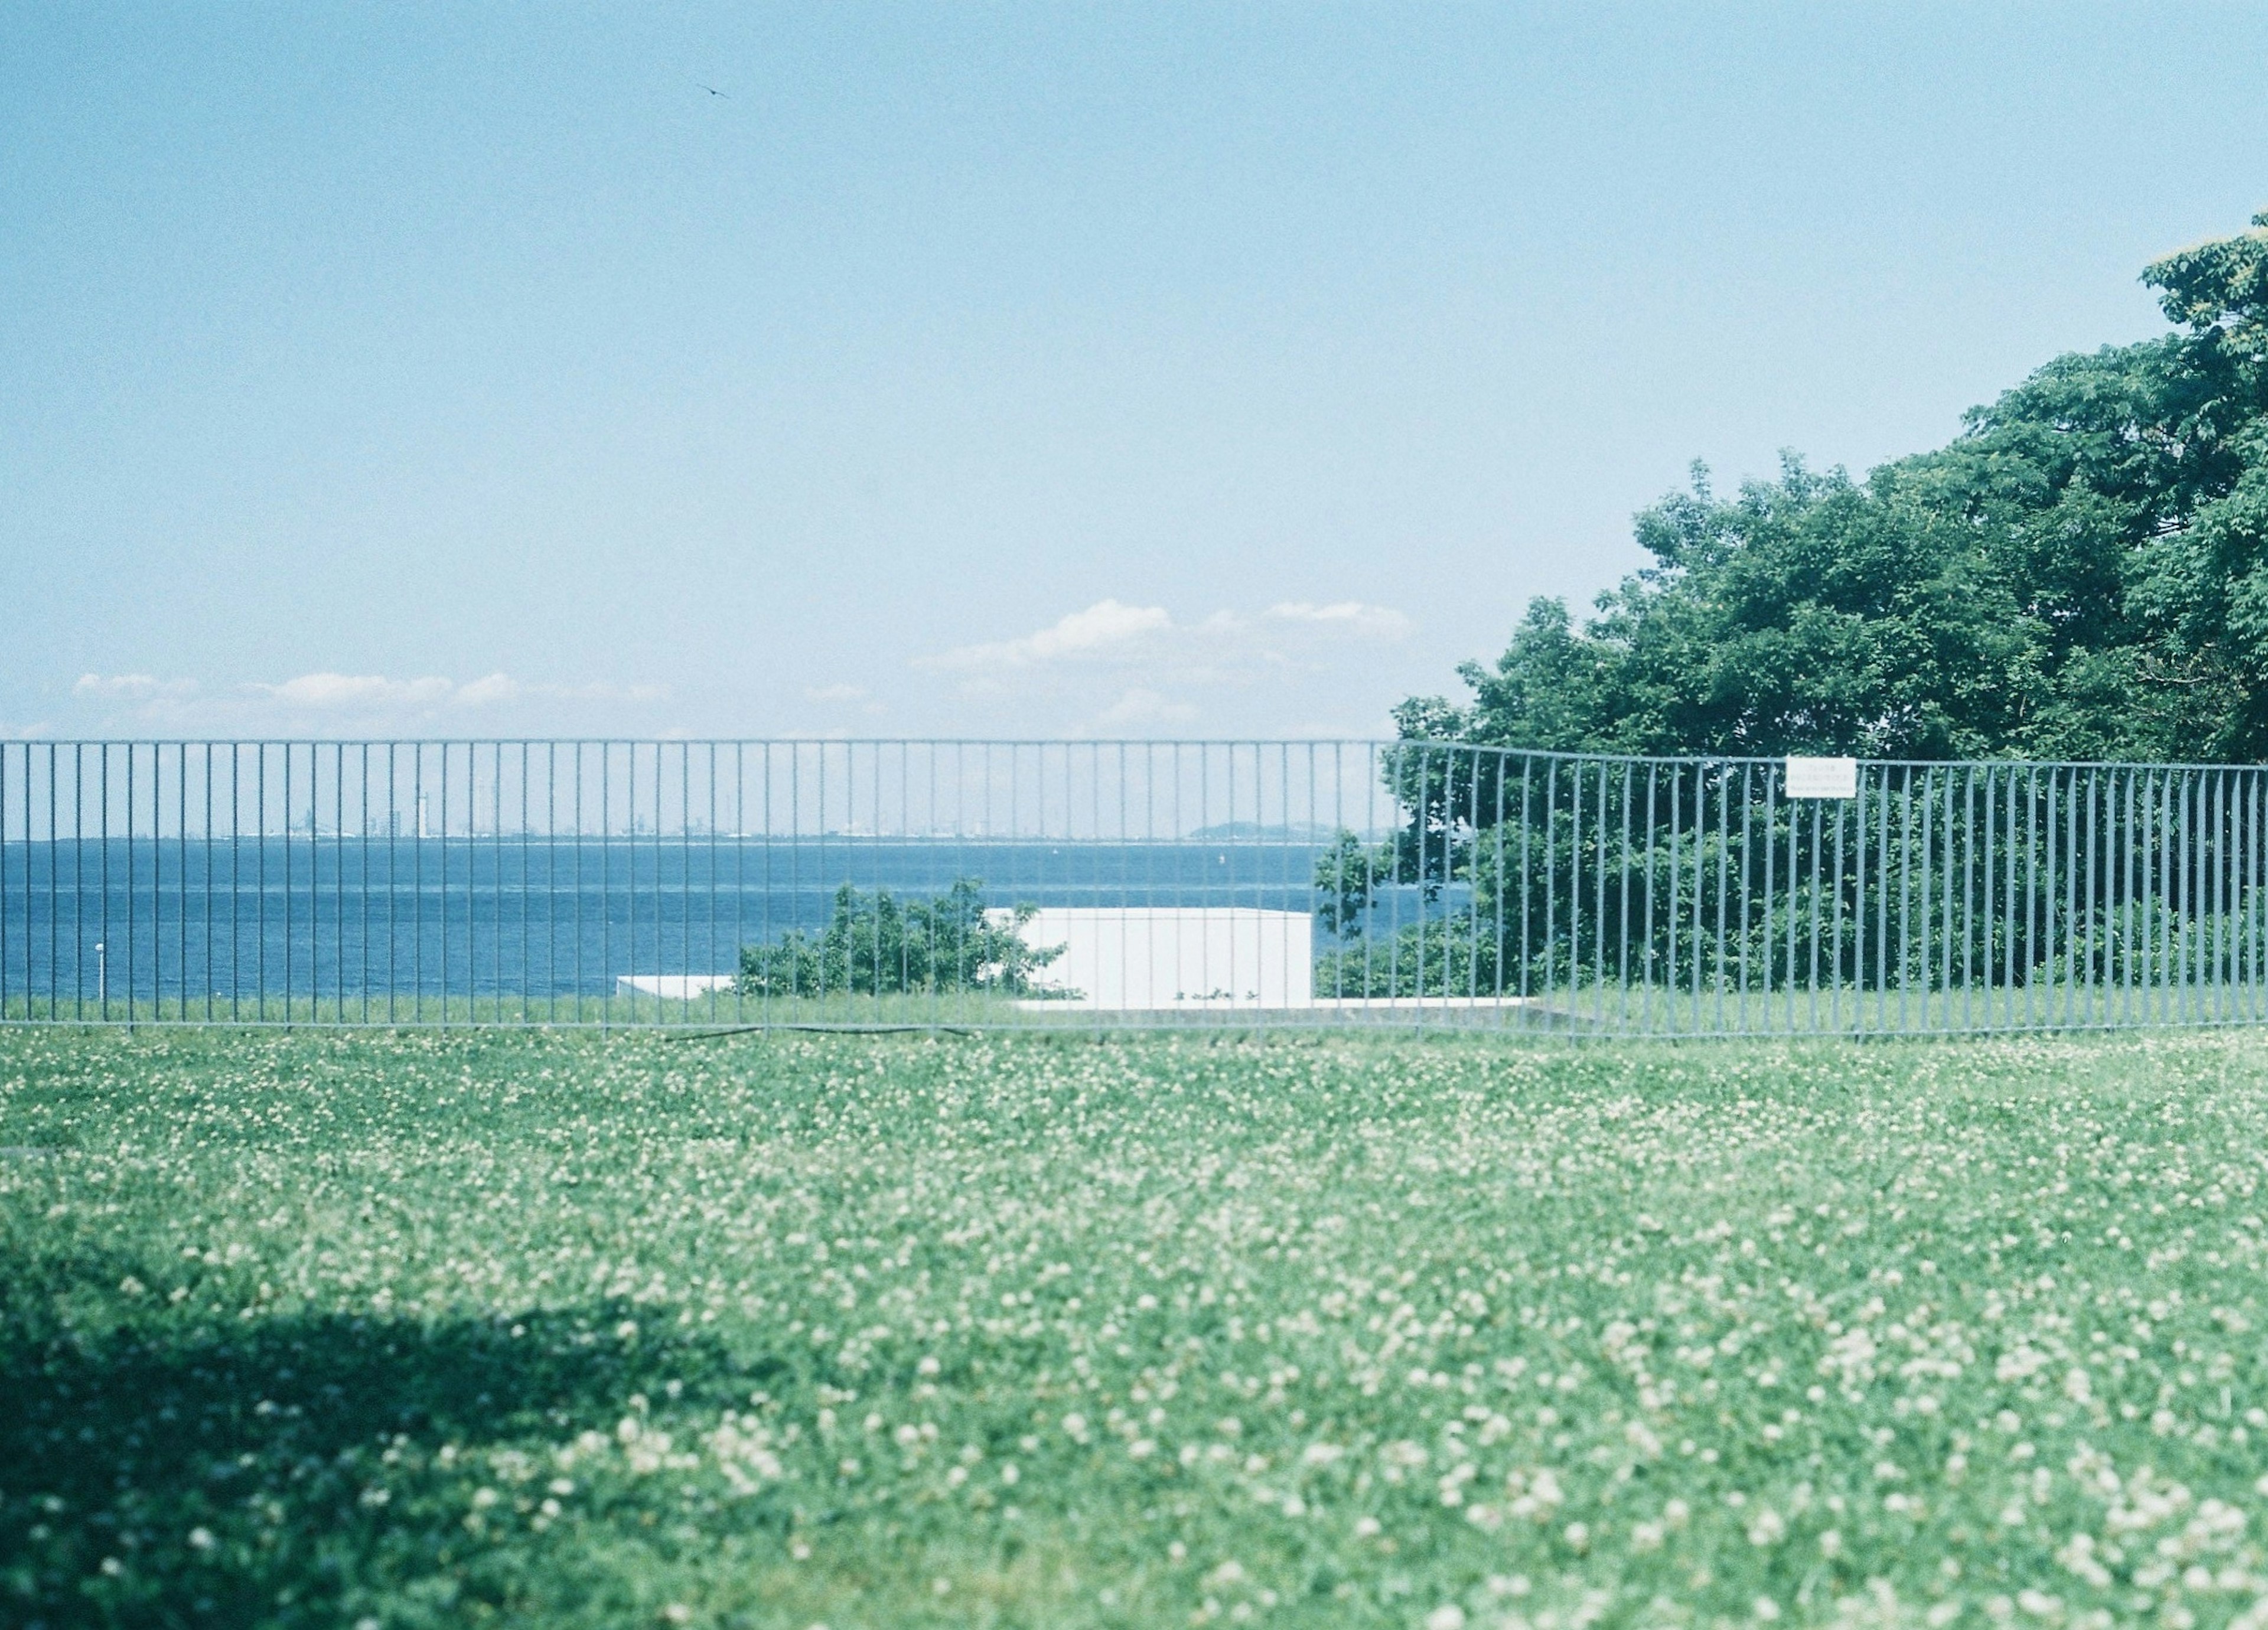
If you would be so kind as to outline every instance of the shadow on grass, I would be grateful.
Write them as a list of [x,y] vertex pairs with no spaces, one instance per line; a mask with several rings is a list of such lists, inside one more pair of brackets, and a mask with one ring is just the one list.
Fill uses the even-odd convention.
[[19,1626],[327,1625],[354,1622],[357,1604],[383,1604],[383,1624],[468,1622],[507,1611],[548,1546],[468,1540],[466,1500],[490,1475],[482,1458],[443,1459],[443,1446],[544,1445],[619,1420],[642,1392],[671,1412],[741,1405],[783,1367],[674,1330],[664,1309],[601,1301],[495,1318],[379,1318],[303,1312],[245,1320],[173,1305],[151,1293],[120,1322],[73,1328],[53,1315],[59,1283],[116,1287],[133,1267],[111,1259],[26,1259],[0,1252],[0,1622]]

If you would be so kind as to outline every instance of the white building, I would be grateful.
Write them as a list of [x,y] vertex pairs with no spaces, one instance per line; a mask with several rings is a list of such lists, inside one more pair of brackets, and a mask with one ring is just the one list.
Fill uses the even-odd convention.
[[1035,987],[1078,994],[1023,1004],[1032,1008],[1120,1011],[1307,1007],[1313,1005],[1313,917],[1307,912],[1225,908],[1043,908],[1022,926],[1021,938],[1035,949],[1060,947],[1062,954],[1033,977]]

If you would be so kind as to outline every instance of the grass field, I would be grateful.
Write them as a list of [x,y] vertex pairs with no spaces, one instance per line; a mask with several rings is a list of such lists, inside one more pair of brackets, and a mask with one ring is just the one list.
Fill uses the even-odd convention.
[[1403,1626],[1761,1623],[2268,1625],[2267,1048],[2253,1032],[1944,1043],[1527,1046],[1483,1036],[800,1037],[53,1031],[0,1032],[0,1624],[259,1626]]

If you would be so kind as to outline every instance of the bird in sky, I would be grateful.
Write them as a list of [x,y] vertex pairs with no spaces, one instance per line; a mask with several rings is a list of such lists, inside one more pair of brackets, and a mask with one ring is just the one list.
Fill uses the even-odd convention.
[[698,88],[704,90],[711,95],[726,100],[732,100],[728,94],[714,87],[700,82],[696,82]]

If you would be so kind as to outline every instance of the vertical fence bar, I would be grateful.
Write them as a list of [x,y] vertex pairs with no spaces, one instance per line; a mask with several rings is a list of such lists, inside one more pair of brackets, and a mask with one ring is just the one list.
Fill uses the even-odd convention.
[[1875,936],[1874,978],[1875,991],[1874,1029],[1879,1031],[1890,1030],[1889,931],[1892,904],[1892,859],[1890,845],[1893,822],[1891,791],[1891,766],[1885,764],[1879,769],[1875,820],[1876,861],[1873,904]]
[[2162,772],[2144,774],[2142,817],[2146,836],[2142,852],[2144,918],[2139,948],[2141,953],[2140,996],[2143,1023],[2160,1022],[2170,1015],[2170,914],[2167,908],[2171,895],[2170,781]]
[[[294,756],[289,741],[279,744],[282,758],[281,791],[283,803],[280,839],[282,871],[283,992],[284,1026],[289,1029],[293,1022],[294,962],[291,948],[293,927],[292,802]],[[262,828],[263,844],[267,825],[263,796]],[[263,866],[263,897],[266,890]]]
[[370,919],[371,802],[369,795],[370,744],[366,742],[360,746],[357,768],[359,898],[358,903],[359,932],[357,950],[359,1013],[364,1023],[369,1022],[371,1000],[369,969]]
[[2062,814],[2059,848],[2062,858],[2057,960],[2061,974],[2059,1028],[2069,1029],[2078,1024],[2081,1007],[2078,994],[2084,963],[2083,876],[2085,868],[2082,813],[2085,797],[2084,776],[2079,770],[2072,768],[2058,771]]
[[2202,891],[2197,887],[2205,872],[2201,841],[2205,838],[2198,803],[2198,778],[2189,771],[2174,771],[2178,778],[2175,799],[2180,829],[2180,871],[2175,874],[2175,1022],[2183,1026],[2196,1022],[2202,975]]
[[27,740],[18,750],[22,763],[21,786],[11,786],[8,769],[11,744],[0,741],[0,1022],[10,1016],[10,936],[8,932],[10,792],[18,793],[25,811],[21,851],[23,880],[23,977],[20,985],[25,1020],[35,1017],[33,1003],[33,830],[31,821],[30,784],[32,774],[32,746]]
[[2196,921],[2199,909],[2198,881],[2202,866],[2198,840],[2198,779],[2192,771],[2178,771],[2179,852],[2175,920],[2178,948],[2176,961],[2176,1016],[2178,1022],[2193,1022],[2197,1014],[2198,975]]
[[586,1022],[588,994],[585,951],[584,853],[586,821],[585,797],[587,778],[584,762],[584,742],[576,741],[571,756],[570,813],[572,850],[570,867],[572,879],[573,918],[571,944],[572,997],[569,1010],[573,1023]]
[[2228,772],[2222,770],[2213,773],[2204,793],[2212,800],[2208,822],[2210,879],[2211,959],[2212,963],[2210,1021],[2218,1023],[2226,1016],[2228,980],[2228,893],[2227,886],[2229,845],[2228,830]]
[[2223,852],[2220,817],[2220,776],[2217,772],[2201,772],[2198,775],[2199,815],[2198,917],[2199,960],[2198,1021],[2205,1025],[2217,1022],[2220,1014],[2221,928],[2220,861]]
[[2213,829],[2213,778],[2209,772],[2191,771],[2187,777],[2191,791],[2191,857],[2189,920],[2193,926],[2190,1022],[2200,1025],[2212,1022],[2213,1010],[2214,889],[2214,834]]
[[[1976,1029],[1976,940],[1977,936],[1977,896],[1975,892],[1977,872],[1977,769],[1971,763],[1962,776],[1962,1029]],[[1988,955],[1984,966],[1992,966]]]
[[2176,822],[2177,837],[2173,922],[2175,940],[2175,1022],[2184,1025],[2194,1022],[2198,978],[2195,926],[2198,910],[2197,878],[2198,870],[2197,800],[2198,783],[2194,774],[2185,770],[2176,772]]
[[110,781],[111,744],[106,741],[98,745],[97,827],[98,938],[97,946],[97,1014],[99,1022],[107,1022],[109,1016],[107,954],[110,939],[110,851],[111,847],[110,822],[111,801]]
[[1616,1016],[1616,1029],[1625,1032],[1631,1029],[1631,878],[1636,763],[1626,758],[1621,762],[1621,856],[1616,875],[1617,903],[1619,921],[1617,961],[1618,1008]]
[[1543,871],[1544,917],[1542,945],[1543,960],[1541,995],[1548,1015],[1551,1008],[1550,998],[1557,982],[1557,941],[1556,931],[1557,885],[1557,844],[1558,758],[1548,760],[1544,798]]
[[2259,989],[2261,985],[2261,782],[2260,771],[2245,771],[2245,890],[2242,907],[2245,918],[2245,1018],[2259,1018]]
[[1731,796],[1730,765],[1719,759],[1710,765],[1717,795],[1718,816],[1715,875],[1716,907],[1711,984],[1714,1001],[1713,1032],[1722,1034],[1727,1029],[1727,916],[1730,899]]
[[123,961],[126,1016],[129,1026],[134,1022],[139,943],[136,904],[136,763],[138,756],[135,742],[122,743],[124,757],[124,857],[126,935]]
[[2084,1022],[2092,1028],[2102,1022],[2101,981],[2097,961],[2100,942],[2099,918],[2102,909],[2102,802],[2103,793],[2099,770],[2088,770],[2083,841],[2086,874],[2082,890],[2085,931],[2082,952],[2085,972]]
[[2145,780],[2149,793],[2147,820],[2154,841],[2144,855],[2148,874],[2145,896],[2150,912],[2145,931],[2144,1001],[2146,1018],[2153,1023],[2170,1022],[2174,1014],[2174,906],[2177,878],[2174,783],[2171,775],[2158,771]]
[[[1814,1035],[1821,1030],[1820,990],[1822,977],[1822,933],[1824,917],[1822,894],[1824,825],[1822,800],[1808,799],[1810,822],[1808,850],[1808,965],[1806,984],[1806,1028]],[[1793,833],[1802,817],[1791,804],[1791,829]],[[1791,860],[1791,876],[1794,872],[1794,862]]]
[[2139,770],[2128,771],[2127,812],[2130,834],[2127,858],[2128,911],[2125,963],[2126,970],[2128,1022],[2143,1025],[2148,1022],[2152,979],[2148,957],[2154,915],[2150,901],[2153,874],[2151,845],[2154,839],[2148,774]]
[[[617,975],[611,959],[601,971],[610,995],[621,989],[623,977],[635,980],[638,971],[637,908],[639,847],[637,832],[644,822],[639,810],[637,774],[638,742],[629,740],[623,742],[625,801],[622,846],[625,873],[622,890],[626,913],[622,961],[628,974]],[[629,1023],[636,1024],[639,1018],[638,986],[632,982],[624,995]],[[614,845],[606,842],[603,846],[611,852]]]
[[2119,1024],[2129,1027],[2136,1022],[2138,925],[2142,917],[2139,893],[2143,874],[2140,867],[2144,803],[2138,799],[2139,776],[2135,769],[2129,767],[2113,773],[2111,824],[2120,834],[2116,858],[2110,865],[2109,888],[2117,898],[2111,920],[2115,926],[2117,1004]]
[[176,809],[176,938],[175,953],[176,1022],[186,1022],[189,1017],[188,952],[189,880],[188,847],[188,742],[174,742]]
[[[1896,1030],[1904,1032],[1910,1029],[1909,993],[1912,963],[1912,867],[1914,807],[1911,765],[1904,765],[1897,769],[1898,894],[1897,953],[1895,964],[1898,994]],[[1885,770],[1886,790],[1891,771]]]
[[2203,882],[2205,874],[2202,797],[2203,779],[2192,770],[2179,770],[2177,799],[2180,851],[2177,903],[2175,918],[2178,939],[2176,1021],[2184,1025],[2196,1023],[2201,1014],[2203,999],[2205,910]]
[[[1565,911],[1567,965],[1565,1010],[1568,1031],[1572,1034],[1581,1019],[1584,983],[1587,837],[1584,826],[1587,784],[1591,780],[1589,762],[1572,757],[1565,764],[1569,801],[1567,891]],[[1588,926],[1594,942],[1592,953],[1595,961],[1596,941],[1604,926],[1594,920]],[[1602,830],[1602,810],[1593,813],[1592,825]],[[1602,848],[1597,860],[1603,862]]]
[[[1519,989],[1524,1022],[1528,1018],[1532,955],[1532,803],[1534,761],[1532,756],[1523,755],[1520,821],[1521,874],[1521,949]],[[1366,866],[1367,869],[1369,845],[1365,845]],[[1374,785],[1374,772],[1366,778]]]
[[1941,771],[1941,806],[1938,904],[1940,963],[1938,1030],[1950,1032],[1953,1029],[1953,952],[1955,925],[1955,856],[1957,839],[1955,793],[1955,771],[1950,765]]
[[603,1032],[614,1021],[616,983],[612,972],[612,940],[614,846],[612,840],[612,770],[615,742],[598,741],[598,812],[599,826],[597,851],[600,896],[597,905],[600,933],[599,963],[599,1022]]
[[1854,822],[1856,819],[1855,800],[1837,800],[1832,805],[1830,839],[1831,859],[1828,875],[1830,954],[1829,963],[1830,1004],[1830,1029],[1839,1033],[1843,1028],[1842,1002],[1845,982],[1843,955],[1845,904],[1844,837],[1847,810]]
[[1752,912],[1751,866],[1753,800],[1753,766],[1745,763],[1740,767],[1739,822],[1740,867],[1737,949],[1738,994],[1736,1000],[1735,1030],[1745,1035],[1751,1029],[1749,1001],[1750,972],[1749,947]]
[[1607,984],[1607,915],[1608,848],[1610,829],[1608,815],[1609,767],[1606,760],[1600,760],[1596,767],[1596,802],[1593,904],[1594,977],[1593,1022],[1602,1028],[1605,1022],[1605,1004]]
[[746,986],[740,976],[740,962],[746,945],[747,853],[749,830],[746,809],[747,782],[745,742],[737,741],[733,743],[734,772],[733,854],[734,872],[733,927],[730,967],[733,973],[733,1022],[738,1025],[746,1023]]
[[[1867,1014],[1869,909],[1880,889],[1879,878],[1871,882],[1868,875],[1870,783],[1873,778],[1867,767],[1862,766],[1857,781],[1857,796],[1851,801],[1852,847],[1852,1029],[1862,1032],[1867,1029]],[[1878,806],[1874,812],[1878,822],[1880,814]]]
[[1663,994],[1665,1022],[1669,1035],[1683,1034],[1687,1022],[1681,1013],[1679,998],[1683,990],[1677,958],[1683,929],[1683,839],[1684,822],[1684,779],[1686,764],[1673,762],[1669,767],[1669,837],[1667,892],[1663,913],[1667,942],[1667,953]]
[[[9,1018],[10,962],[8,851],[9,847],[10,784],[8,771],[11,745],[0,741],[0,1022]],[[25,907],[25,1018],[33,1017],[30,1002],[31,844],[31,827],[27,817],[24,835]],[[21,749],[25,768],[25,791],[27,807],[31,749],[27,741]]]
[[[1780,978],[1780,1001],[1778,1005],[1778,1029],[1793,1032],[1796,1027],[1796,924],[1803,874],[1796,870],[1796,845],[1803,827],[1803,806],[1788,797],[1784,805],[1787,808],[1787,940]],[[1764,984],[1771,984],[1771,956],[1781,949],[1772,941],[1771,919],[1771,881],[1764,882],[1767,918],[1764,921]],[[1781,790],[1771,777],[1771,771],[1764,771],[1764,808],[1776,809],[1773,800]],[[1764,824],[1764,836],[1772,848],[1778,848],[1778,813]]]
[[[1990,765],[1986,771],[1986,852],[1983,888],[1985,903],[1984,1000],[1988,1029],[2008,1028],[2014,980],[2014,913],[2013,906],[2014,848],[2010,840],[2013,815],[2012,777]],[[1997,980],[1992,973],[1994,963],[2000,964]]]

